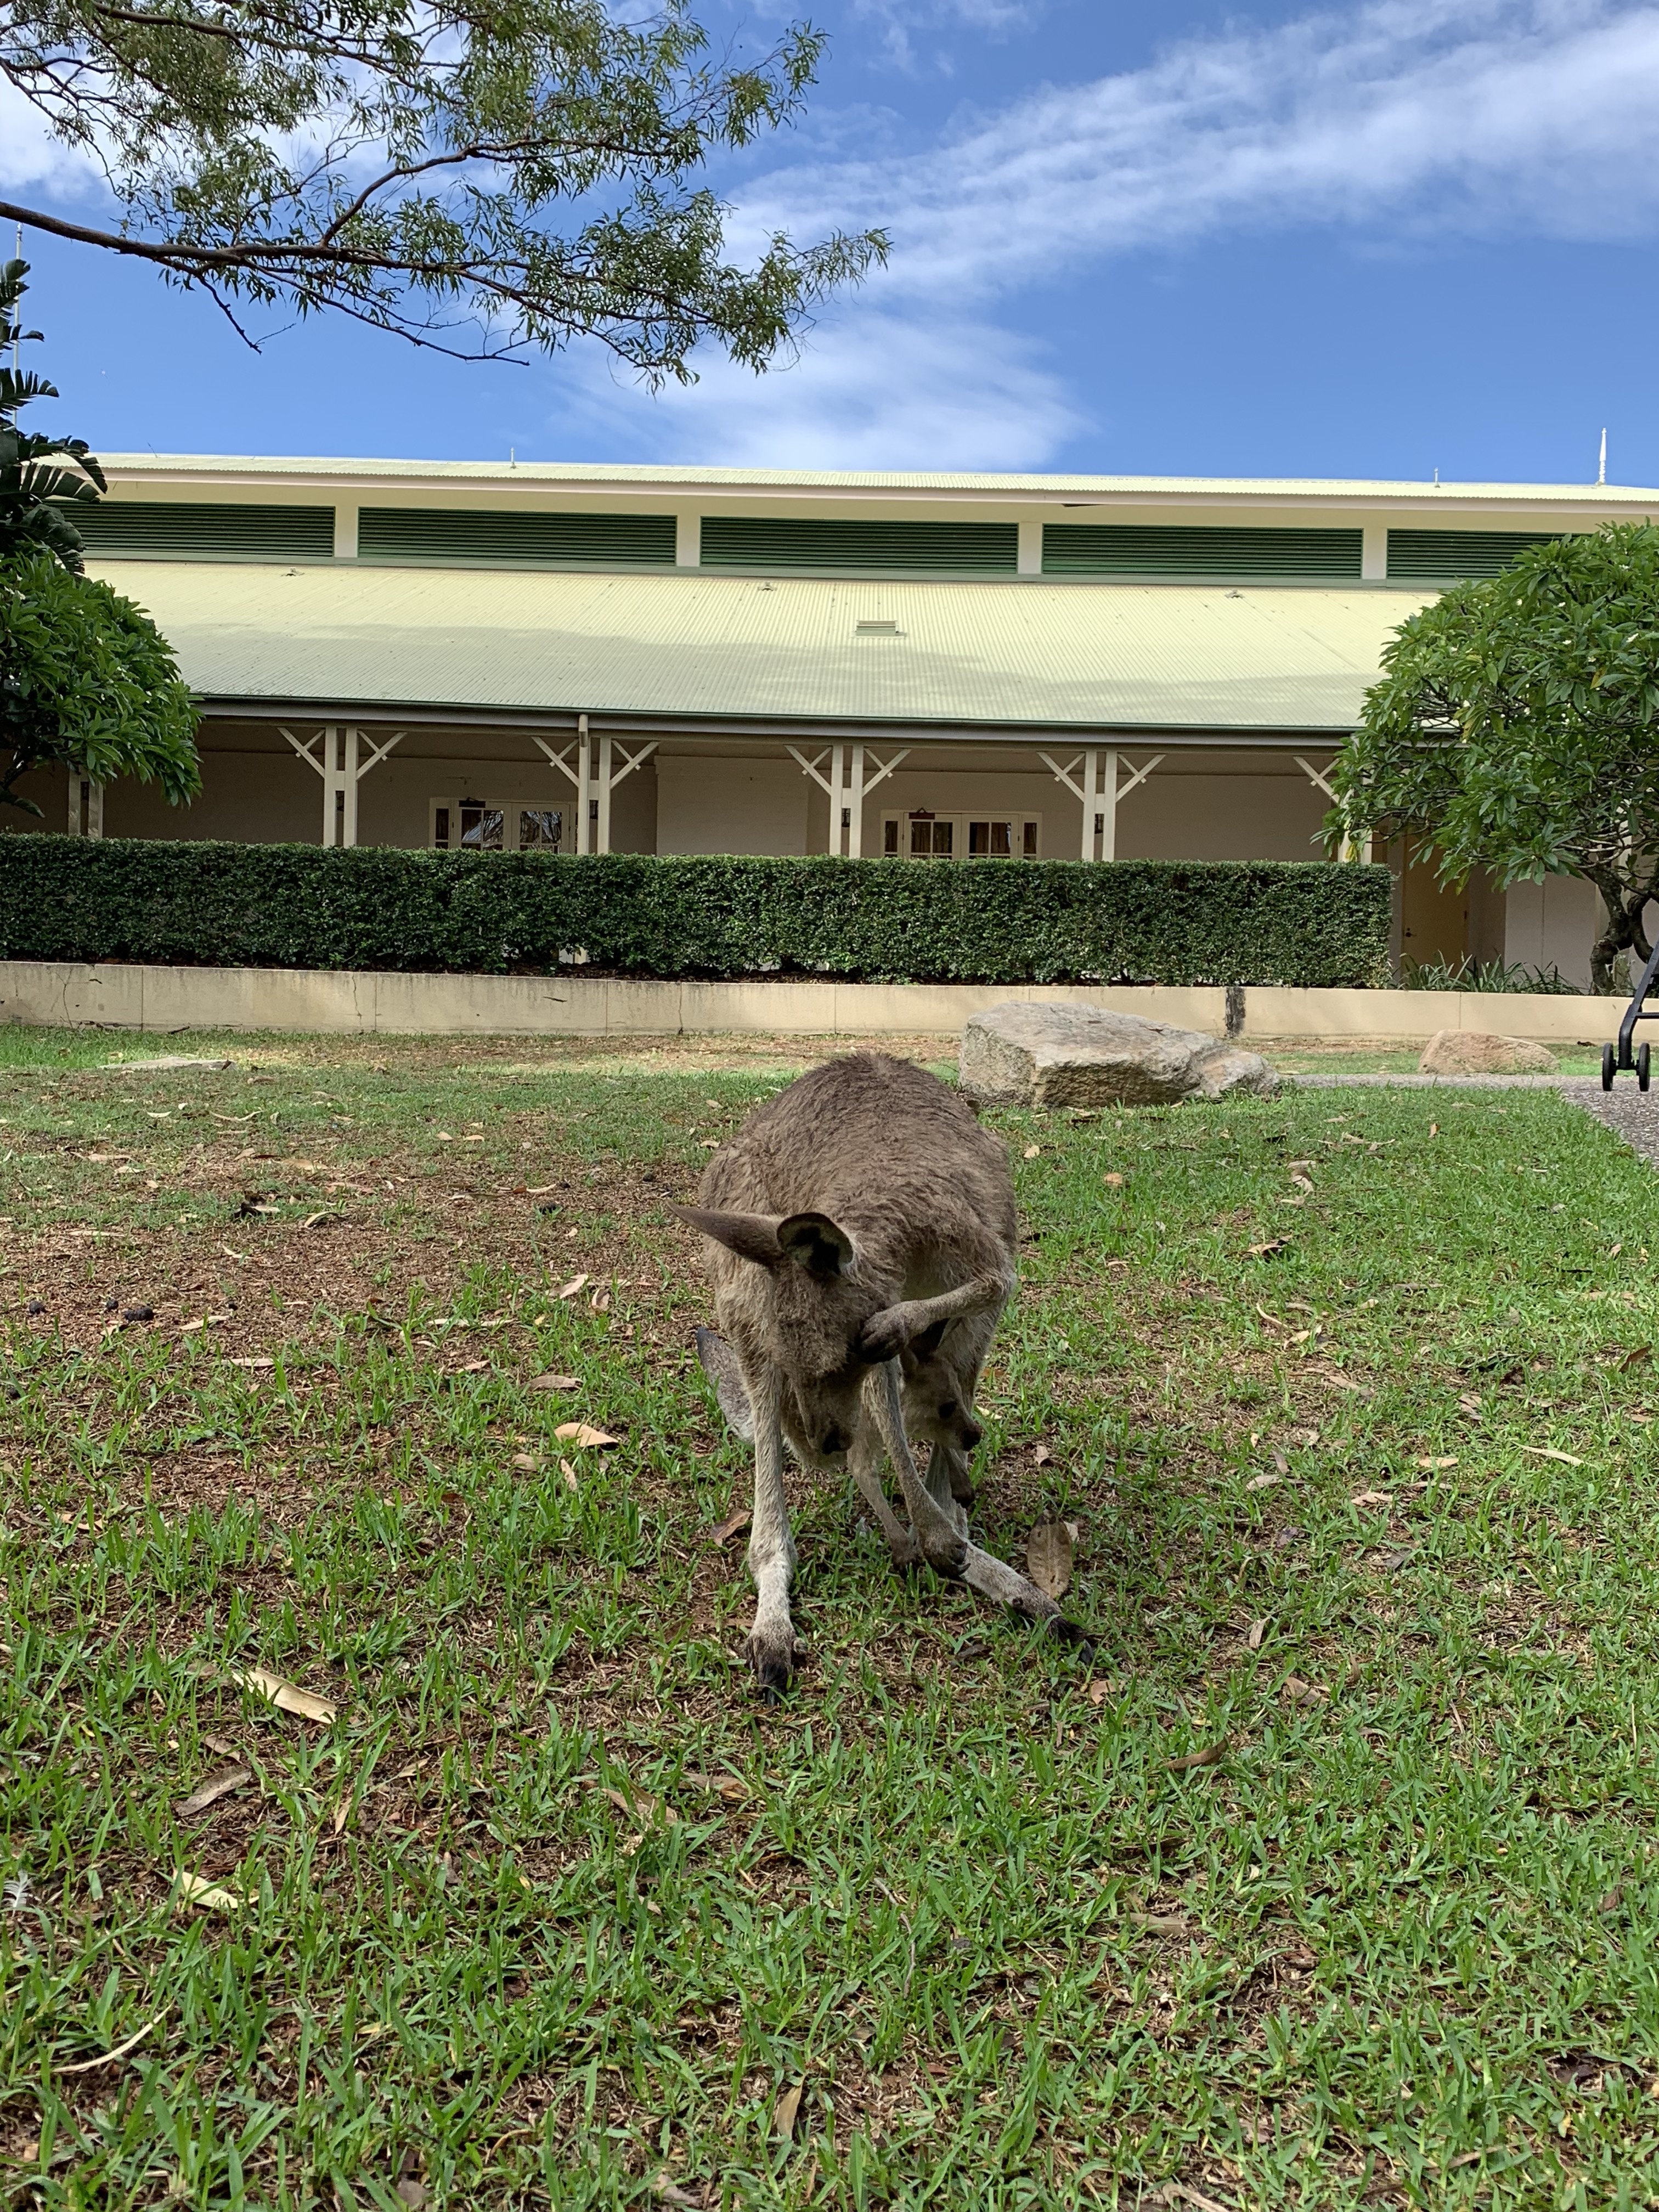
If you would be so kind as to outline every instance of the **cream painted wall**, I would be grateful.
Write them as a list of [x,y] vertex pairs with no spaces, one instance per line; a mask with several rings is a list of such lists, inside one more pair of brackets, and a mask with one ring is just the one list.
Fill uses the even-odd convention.
[[105,801],[106,836],[187,840],[220,839],[244,842],[321,842],[321,779],[291,754],[248,750],[221,751],[209,747],[203,749],[203,790],[199,798],[189,806],[171,807],[155,787],[125,778],[107,788]]
[[1590,947],[1601,926],[1602,909],[1595,887],[1578,878],[1552,877],[1540,883],[1514,885],[1507,893],[1504,955],[1506,961],[1534,968],[1557,968],[1564,977],[1583,989],[1589,986]]
[[[1239,860],[1317,860],[1326,857],[1318,833],[1329,802],[1301,773],[1186,774],[1162,767],[1120,803],[1117,816],[1117,857]],[[1129,754],[1138,766],[1155,748]],[[1079,810],[1073,802],[1070,819],[1080,824]]]
[[[800,854],[813,849],[824,850],[823,823],[828,801],[791,759],[659,753],[657,761],[656,851],[661,854],[712,853],[752,854]],[[816,845],[809,843],[808,791],[817,799]]]

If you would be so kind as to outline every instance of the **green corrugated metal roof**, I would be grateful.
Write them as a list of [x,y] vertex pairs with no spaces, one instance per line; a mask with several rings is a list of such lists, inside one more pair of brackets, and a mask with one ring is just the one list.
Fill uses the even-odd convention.
[[[1352,726],[1391,629],[1431,594],[1356,587],[963,582],[740,579],[695,572],[657,575],[137,563],[98,559],[93,571],[148,606],[176,648],[190,684],[210,698],[647,714],[956,724],[1336,731]],[[896,620],[899,635],[856,635],[859,621]]]
[[137,481],[173,476],[306,477],[331,481],[439,480],[531,487],[549,483],[589,486],[681,485],[701,492],[722,488],[862,491],[1030,493],[1038,497],[1145,495],[1152,501],[1213,496],[1219,500],[1279,498],[1338,502],[1360,498],[1439,501],[1495,501],[1518,507],[1562,502],[1582,506],[1659,507],[1659,489],[1609,484],[1298,478],[1243,478],[993,472],[836,471],[555,463],[444,461],[349,458],[129,453],[100,456],[112,475]]

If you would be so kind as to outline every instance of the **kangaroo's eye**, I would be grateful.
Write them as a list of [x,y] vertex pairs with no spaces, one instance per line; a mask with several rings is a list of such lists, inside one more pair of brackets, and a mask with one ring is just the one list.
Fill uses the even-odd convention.
[[940,1418],[945,1419],[954,1418],[960,1409],[957,1401],[953,1398],[948,1398],[940,1405],[939,1411]]

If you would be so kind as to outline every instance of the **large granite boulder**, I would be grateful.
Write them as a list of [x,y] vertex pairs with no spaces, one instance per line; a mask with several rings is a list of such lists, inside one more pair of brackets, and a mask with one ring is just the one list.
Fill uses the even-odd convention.
[[1530,1040],[1482,1031],[1443,1029],[1431,1037],[1419,1059],[1419,1073],[1444,1075],[1480,1073],[1542,1074],[1557,1073],[1559,1063],[1555,1054],[1544,1046]]
[[1220,1099],[1247,1092],[1271,1096],[1279,1089],[1277,1078],[1261,1056],[1208,1036],[1080,1003],[1014,1001],[973,1017],[964,1029],[959,1054],[959,1085],[974,1100],[981,1103],[1088,1107],[1175,1103],[1194,1097]]

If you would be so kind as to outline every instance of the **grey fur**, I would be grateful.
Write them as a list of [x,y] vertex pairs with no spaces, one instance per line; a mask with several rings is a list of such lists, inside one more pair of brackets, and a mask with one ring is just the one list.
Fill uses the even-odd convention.
[[[698,1346],[725,1409],[741,1434],[745,1413],[756,1446],[756,1497],[749,1555],[758,1603],[746,1650],[763,1686],[786,1685],[796,1651],[787,1595],[796,1559],[782,1476],[784,1440],[805,1465],[848,1466],[901,1560],[920,1560],[1069,1634],[1055,1605],[1028,1580],[971,1543],[957,1493],[966,1488],[973,1390],[998,1316],[1015,1286],[1016,1212],[1007,1156],[958,1095],[920,1068],[881,1054],[858,1054],[817,1066],[756,1111],[709,1162],[690,1223],[703,1231],[718,1325],[726,1341]],[[906,1530],[888,1507],[879,1477],[884,1449],[897,1474],[910,1523]],[[744,1390],[740,1408],[721,1385],[722,1361],[734,1358]],[[906,1428],[934,1443],[925,1480],[912,1455]]]

